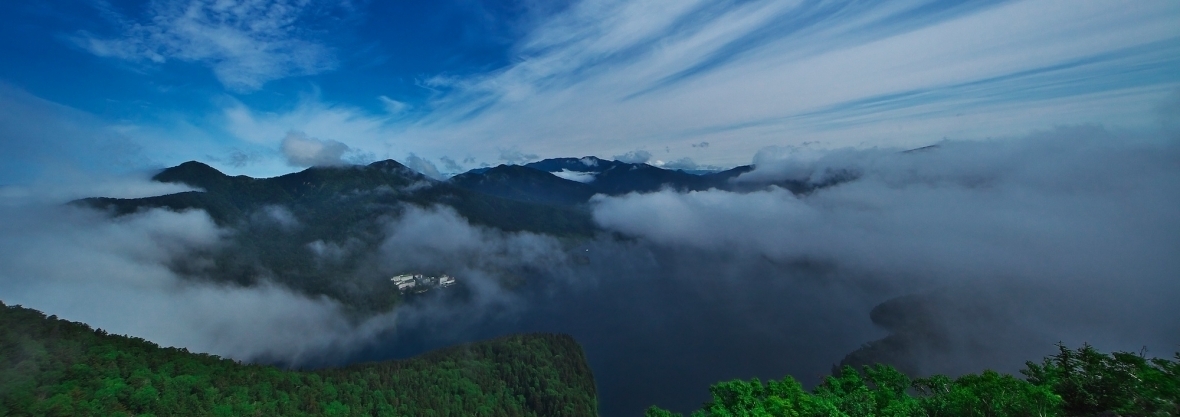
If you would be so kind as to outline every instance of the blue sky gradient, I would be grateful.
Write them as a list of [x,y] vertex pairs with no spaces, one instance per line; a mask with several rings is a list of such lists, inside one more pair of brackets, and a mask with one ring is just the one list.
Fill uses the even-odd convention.
[[358,0],[162,0],[140,1],[57,0],[0,3],[0,152],[5,155],[0,185],[26,184],[90,174],[140,171],[197,159],[232,173],[272,176],[302,168],[283,143],[348,147],[339,163],[410,158],[452,172],[531,157],[610,156],[646,150],[653,164],[675,161],[722,167],[748,163],[757,151],[768,146],[849,147],[918,147],[942,140],[1021,135],[1062,125],[1099,124],[1113,129],[1146,130],[1160,127],[1160,109],[1180,94],[1180,1],[888,1],[635,0],[382,2]]

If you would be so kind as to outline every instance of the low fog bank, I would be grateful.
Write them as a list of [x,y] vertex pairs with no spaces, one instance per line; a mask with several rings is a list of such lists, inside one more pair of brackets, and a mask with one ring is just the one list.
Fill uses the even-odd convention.
[[718,256],[761,257],[783,265],[827,265],[832,276],[853,286],[877,289],[879,303],[905,294],[922,294],[929,312],[878,311],[878,323],[904,334],[905,343],[879,347],[875,360],[898,360],[920,373],[977,371],[985,367],[1011,371],[1049,351],[1058,340],[1073,345],[1088,342],[1102,349],[1138,350],[1145,345],[1152,353],[1166,356],[1180,348],[1180,304],[1180,215],[1180,143],[1175,136],[1153,137],[1113,133],[1094,126],[1042,132],[1023,138],[969,142],[947,142],[912,152],[889,149],[810,152],[805,149],[773,148],[759,153],[755,170],[735,180],[759,183],[790,179],[832,185],[799,197],[776,187],[744,194],[720,191],[638,194],[596,200],[593,216],[601,226],[672,249],[692,249]]
[[140,198],[195,190],[187,185],[176,183],[165,183],[150,181],[150,177],[158,172],[154,170],[140,170],[120,174],[116,174],[62,170],[50,175],[41,177],[27,184],[13,185],[0,185],[0,207],[25,208],[63,204],[73,200],[97,196],[116,198]]
[[[422,207],[407,205],[399,215],[385,225],[385,237],[372,255],[370,265],[382,276],[410,273],[423,273],[429,275],[451,275],[459,282],[456,287],[433,290],[415,297],[397,308],[399,327],[428,327],[430,332],[410,338],[395,335],[384,343],[415,344],[421,339],[454,343],[477,340],[469,336],[479,324],[491,321],[514,320],[527,312],[530,304],[519,289],[530,282],[560,285],[571,284],[570,242],[564,242],[554,237],[527,232],[508,232],[471,224],[453,209],[446,206]],[[336,362],[351,362],[334,358]]]
[[[345,364],[347,355],[391,334],[399,325],[450,320],[465,323],[450,328],[455,337],[467,330],[466,324],[493,317],[518,315],[525,305],[518,295],[504,289],[532,278],[565,276],[566,253],[556,238],[524,232],[509,233],[472,225],[448,207],[399,207],[377,223],[378,245],[365,244],[365,235],[341,240],[300,242],[291,256],[312,258],[312,265],[344,267],[322,269],[341,273],[320,278],[325,285],[351,291],[385,291],[377,297],[396,297],[397,290],[388,280],[391,275],[406,273],[449,274],[460,278],[460,287],[418,297],[394,310],[363,314],[331,297],[310,295],[278,283],[282,271],[254,265],[257,274],[239,282],[216,276],[218,262],[251,262],[232,255],[241,249],[235,235],[253,233],[252,239],[291,239],[315,222],[280,206],[268,206],[240,224],[219,227],[204,211],[153,209],[113,218],[107,213],[62,202],[58,197],[75,191],[52,188],[8,198],[0,208],[0,301],[32,308],[119,334],[140,337],[159,344],[248,361],[299,367]],[[150,190],[174,191],[126,178],[94,188],[120,196],[150,195]],[[384,285],[367,285],[365,279],[378,281]]]
[[312,298],[272,284],[243,287],[181,278],[169,266],[178,261],[195,262],[223,244],[230,231],[217,228],[203,211],[174,212],[156,209],[111,220],[105,214],[66,205],[4,207],[0,229],[0,294],[6,304],[19,304],[115,333],[141,337],[157,343],[243,360],[263,359],[295,362],[330,351],[352,348],[393,325],[393,314],[377,316],[361,321],[350,319],[339,304],[325,298]]

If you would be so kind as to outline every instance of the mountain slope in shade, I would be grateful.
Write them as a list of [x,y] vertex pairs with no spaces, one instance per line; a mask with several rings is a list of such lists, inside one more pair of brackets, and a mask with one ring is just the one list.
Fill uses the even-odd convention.
[[239,415],[276,415],[299,416],[324,415],[425,415],[428,410],[436,415],[555,416],[597,416],[596,386],[582,349],[570,336],[555,334],[530,334],[505,337],[438,350],[411,359],[354,365],[344,368],[302,372],[281,370],[270,366],[248,365],[206,354],[191,353],[184,349],[163,348],[139,338],[112,335],[32,310],[0,303],[0,415]]
[[110,207],[121,215],[147,207],[192,208],[207,209],[218,223],[230,223],[261,207],[281,205],[317,221],[329,220],[330,228],[337,229],[350,223],[396,213],[398,206],[409,203],[421,206],[448,205],[474,223],[509,231],[523,230],[558,235],[581,235],[589,233],[594,229],[586,213],[473,192],[446,182],[434,181],[391,159],[363,166],[315,167],[278,177],[257,179],[245,176],[228,176],[200,162],[192,161],[164,170],[152,178],[157,181],[188,184],[202,191],[139,199],[92,198],[81,201],[95,206]]
[[502,165],[480,172],[469,172],[452,177],[449,182],[461,188],[509,199],[543,204],[564,205],[575,205],[587,202],[598,191],[590,185],[565,179],[544,171],[525,166],[509,165]]
[[653,192],[666,188],[682,191],[697,191],[712,188],[724,188],[726,183],[711,175],[696,175],[677,170],[669,170],[642,163],[629,163],[602,159],[589,156],[581,158],[554,158],[526,164],[525,166],[552,173],[568,172],[593,174],[593,180],[586,183],[598,193],[610,195],[619,195],[635,192]]
[[570,206],[586,204],[594,194],[616,196],[631,193],[649,193],[667,189],[680,192],[701,191],[713,189],[738,192],[748,192],[762,190],[772,185],[787,189],[797,194],[808,193],[816,187],[801,181],[753,182],[735,180],[740,176],[752,170],[753,166],[740,166],[724,171],[695,174],[679,170],[669,170],[643,163],[627,163],[588,156],[581,158],[560,158],[548,159],[519,166],[508,165],[472,170],[451,178],[449,182],[462,188],[494,196],[521,201]]
[[573,171],[580,172],[601,172],[608,169],[620,166],[631,165],[626,163],[612,160],[601,159],[593,156],[578,158],[554,158],[528,163],[523,166],[525,166],[547,172]]

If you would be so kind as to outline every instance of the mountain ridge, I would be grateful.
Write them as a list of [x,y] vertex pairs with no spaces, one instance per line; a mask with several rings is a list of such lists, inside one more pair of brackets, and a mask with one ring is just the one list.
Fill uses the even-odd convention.
[[[540,201],[552,204],[579,205],[588,203],[592,195],[599,194],[617,196],[632,193],[649,193],[668,189],[679,192],[706,191],[712,189],[736,192],[748,192],[762,190],[771,185],[783,188],[797,194],[802,194],[817,188],[801,181],[747,182],[735,181],[738,177],[753,170],[754,166],[744,165],[725,170],[699,174],[663,168],[644,163],[630,163],[588,156],[579,158],[554,158],[518,165],[502,165],[495,167],[474,169],[455,176],[448,180],[462,187],[491,195],[528,201]],[[535,172],[547,172],[554,178],[539,180]],[[568,175],[575,175],[586,179],[580,182],[564,177]],[[537,185],[542,182],[548,184],[550,189],[538,190]],[[561,198],[548,198],[553,194],[560,194]],[[523,168],[530,168],[536,171],[527,171]],[[510,176],[509,171],[518,174]]]

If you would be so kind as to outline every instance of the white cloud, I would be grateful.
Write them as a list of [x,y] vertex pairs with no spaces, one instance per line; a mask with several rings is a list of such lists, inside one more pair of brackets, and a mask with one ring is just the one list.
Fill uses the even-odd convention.
[[428,160],[411,153],[410,155],[406,157],[403,163],[409,168],[430,178],[437,180],[442,180],[444,177],[433,163]]
[[446,267],[465,270],[476,269],[491,271],[507,268],[511,265],[532,265],[539,268],[564,263],[565,255],[558,240],[550,236],[524,232],[509,233],[472,225],[452,208],[445,206],[426,208],[407,206],[404,213],[388,225],[386,240],[382,244],[382,262],[407,268],[436,269]]
[[1158,124],[1154,105],[1180,84],[1174,73],[1176,49],[1165,41],[1180,35],[1173,22],[1180,11],[1175,2],[1146,2],[1132,9],[1113,2],[1070,3],[1057,0],[1030,0],[987,6],[954,6],[940,13],[932,2],[913,0],[845,7],[832,16],[824,15],[825,4],[763,0],[746,2],[644,0],[640,1],[584,0],[536,25],[516,46],[512,65],[472,76],[437,76],[422,83],[438,90],[411,113],[404,102],[378,95],[385,111],[371,112],[360,107],[305,97],[283,111],[260,111],[235,102],[223,109],[226,132],[255,144],[273,144],[293,129],[318,138],[347,142],[351,147],[384,159],[412,153],[431,160],[446,155],[473,155],[471,166],[498,160],[511,163],[570,155],[620,155],[638,149],[666,149],[663,162],[688,157],[701,166],[734,166],[767,145],[816,142],[818,148],[889,146],[918,147],[946,138],[973,139],[1020,134],[1047,126],[1094,122],[1135,128]]
[[[455,309],[454,304],[432,303],[409,305],[398,310],[405,323],[417,320],[439,320],[444,317],[455,318],[476,324],[487,315],[502,313],[504,309],[519,309],[524,307],[520,294],[504,290],[505,283],[523,270],[545,271],[546,280],[568,276],[568,259],[559,240],[553,237],[526,232],[509,232],[473,225],[447,205],[424,208],[407,205],[400,216],[387,224],[384,239],[378,250],[380,262],[385,270],[395,273],[413,273],[446,274],[457,277],[471,293],[471,306]],[[449,330],[439,328],[440,333]]]
[[1043,351],[1021,350],[1009,343],[1017,332],[1033,328],[1033,349],[1046,349],[1059,340],[1073,345],[1088,341],[1106,349],[1135,349],[1145,344],[1160,353],[1179,343],[1180,327],[1164,318],[1180,314],[1173,300],[1180,296],[1180,283],[1175,280],[1180,219],[1173,214],[1180,200],[1180,146],[1178,139],[1111,133],[1099,128],[1083,127],[1043,132],[1026,138],[975,142],[945,142],[925,151],[904,153],[899,149],[842,150],[801,157],[792,152],[767,152],[751,176],[763,181],[787,179],[823,183],[833,175],[855,174],[856,180],[800,196],[776,187],[750,193],[665,191],[595,199],[594,217],[603,227],[679,250],[697,250],[722,259],[767,259],[784,267],[797,264],[830,265],[840,277],[894,293],[958,289],[947,296],[979,309],[965,328],[989,331],[965,336],[1006,360],[969,358],[970,367],[1014,367],[1023,358],[1039,356]]
[[293,364],[328,353],[343,353],[357,348],[394,324],[394,314],[379,315],[356,323],[340,304],[325,298],[311,298],[281,286],[266,284],[250,287],[217,284],[179,277],[167,267],[181,258],[189,262],[222,245],[226,231],[218,228],[204,212],[192,211],[178,213],[158,209],[110,220],[100,213],[60,206],[4,208],[0,221],[0,289],[5,304],[20,304],[116,333],[141,337],[156,343],[243,360],[283,360]]
[[525,147],[543,157],[627,152],[639,145],[656,148],[686,143],[725,144],[707,157],[694,154],[700,164],[733,165],[770,143],[823,141],[827,147],[888,145],[917,147],[946,137],[973,138],[1019,134],[1044,126],[1098,121],[1117,125],[1144,126],[1153,103],[1180,82],[1173,74],[1175,47],[1163,42],[1180,34],[1174,22],[1180,11],[1176,2],[1145,2],[1132,9],[1118,2],[1019,1],[987,6],[968,4],[938,12],[931,1],[900,1],[862,6],[807,2],[756,1],[737,4],[708,1],[638,1],[586,0],[535,28],[517,47],[518,62],[491,73],[447,80],[445,92],[431,105],[436,111],[408,126],[404,136],[420,142],[452,143],[486,156],[498,148]]
[[594,181],[596,177],[596,173],[592,172],[586,172],[572,171],[565,169],[557,172],[552,172],[552,174],[558,177],[569,180],[584,183],[589,183]]
[[254,220],[260,223],[271,223],[286,231],[292,231],[299,228],[301,224],[296,216],[290,210],[285,207],[276,205],[271,205],[263,208],[260,213],[257,213]]
[[402,142],[391,142],[397,130],[391,126],[387,115],[374,115],[356,107],[326,104],[314,97],[305,97],[285,112],[262,112],[253,110],[239,102],[231,100],[223,109],[220,120],[227,132],[234,137],[255,146],[278,146],[283,138],[291,131],[301,132],[310,137],[347,143],[355,152],[370,154],[375,158],[388,158],[392,155],[402,155],[414,152],[425,152],[435,149],[428,147],[413,148]]
[[287,134],[281,143],[281,151],[290,165],[299,167],[318,166],[333,166],[346,164],[342,156],[349,151],[349,147],[343,143],[332,140],[322,140],[310,137],[301,132],[293,131]]
[[[194,190],[184,184],[147,181],[150,172],[138,172],[132,175],[114,176],[109,177],[94,174],[88,175],[73,172],[70,176],[54,178],[50,181],[35,181],[29,184],[0,186],[0,206],[22,206],[34,203],[62,203],[81,198],[96,197],[125,198],[139,198],[163,195]],[[56,182],[56,181],[70,180],[67,182]]]
[[409,104],[399,101],[395,100],[383,95],[378,97],[385,109],[388,114],[393,115],[398,115],[404,112],[409,108]]
[[517,148],[504,148],[497,150],[499,151],[499,155],[498,159],[509,164],[523,164],[540,158],[538,155],[524,152]]
[[612,159],[622,162],[639,164],[648,162],[652,156],[650,152],[643,150],[634,150],[621,155],[615,155]]
[[445,156],[439,158],[440,162],[442,162],[444,167],[448,170],[448,173],[454,174],[463,171],[463,167],[457,162],[452,158]]
[[664,162],[661,166],[666,169],[683,170],[692,170],[701,169],[702,167],[696,163],[690,158],[685,157],[679,159],[667,162]]
[[333,69],[337,65],[332,49],[315,39],[306,18],[320,11],[323,2],[308,0],[285,0],[275,1],[253,0],[240,1],[208,0],[155,0],[147,8],[147,17],[143,22],[121,21],[123,34],[115,38],[101,38],[84,32],[75,40],[78,44],[96,55],[128,60],[161,63],[171,60],[199,63],[210,67],[217,78],[229,89],[241,92],[256,91],[267,82],[285,77],[315,74]]

